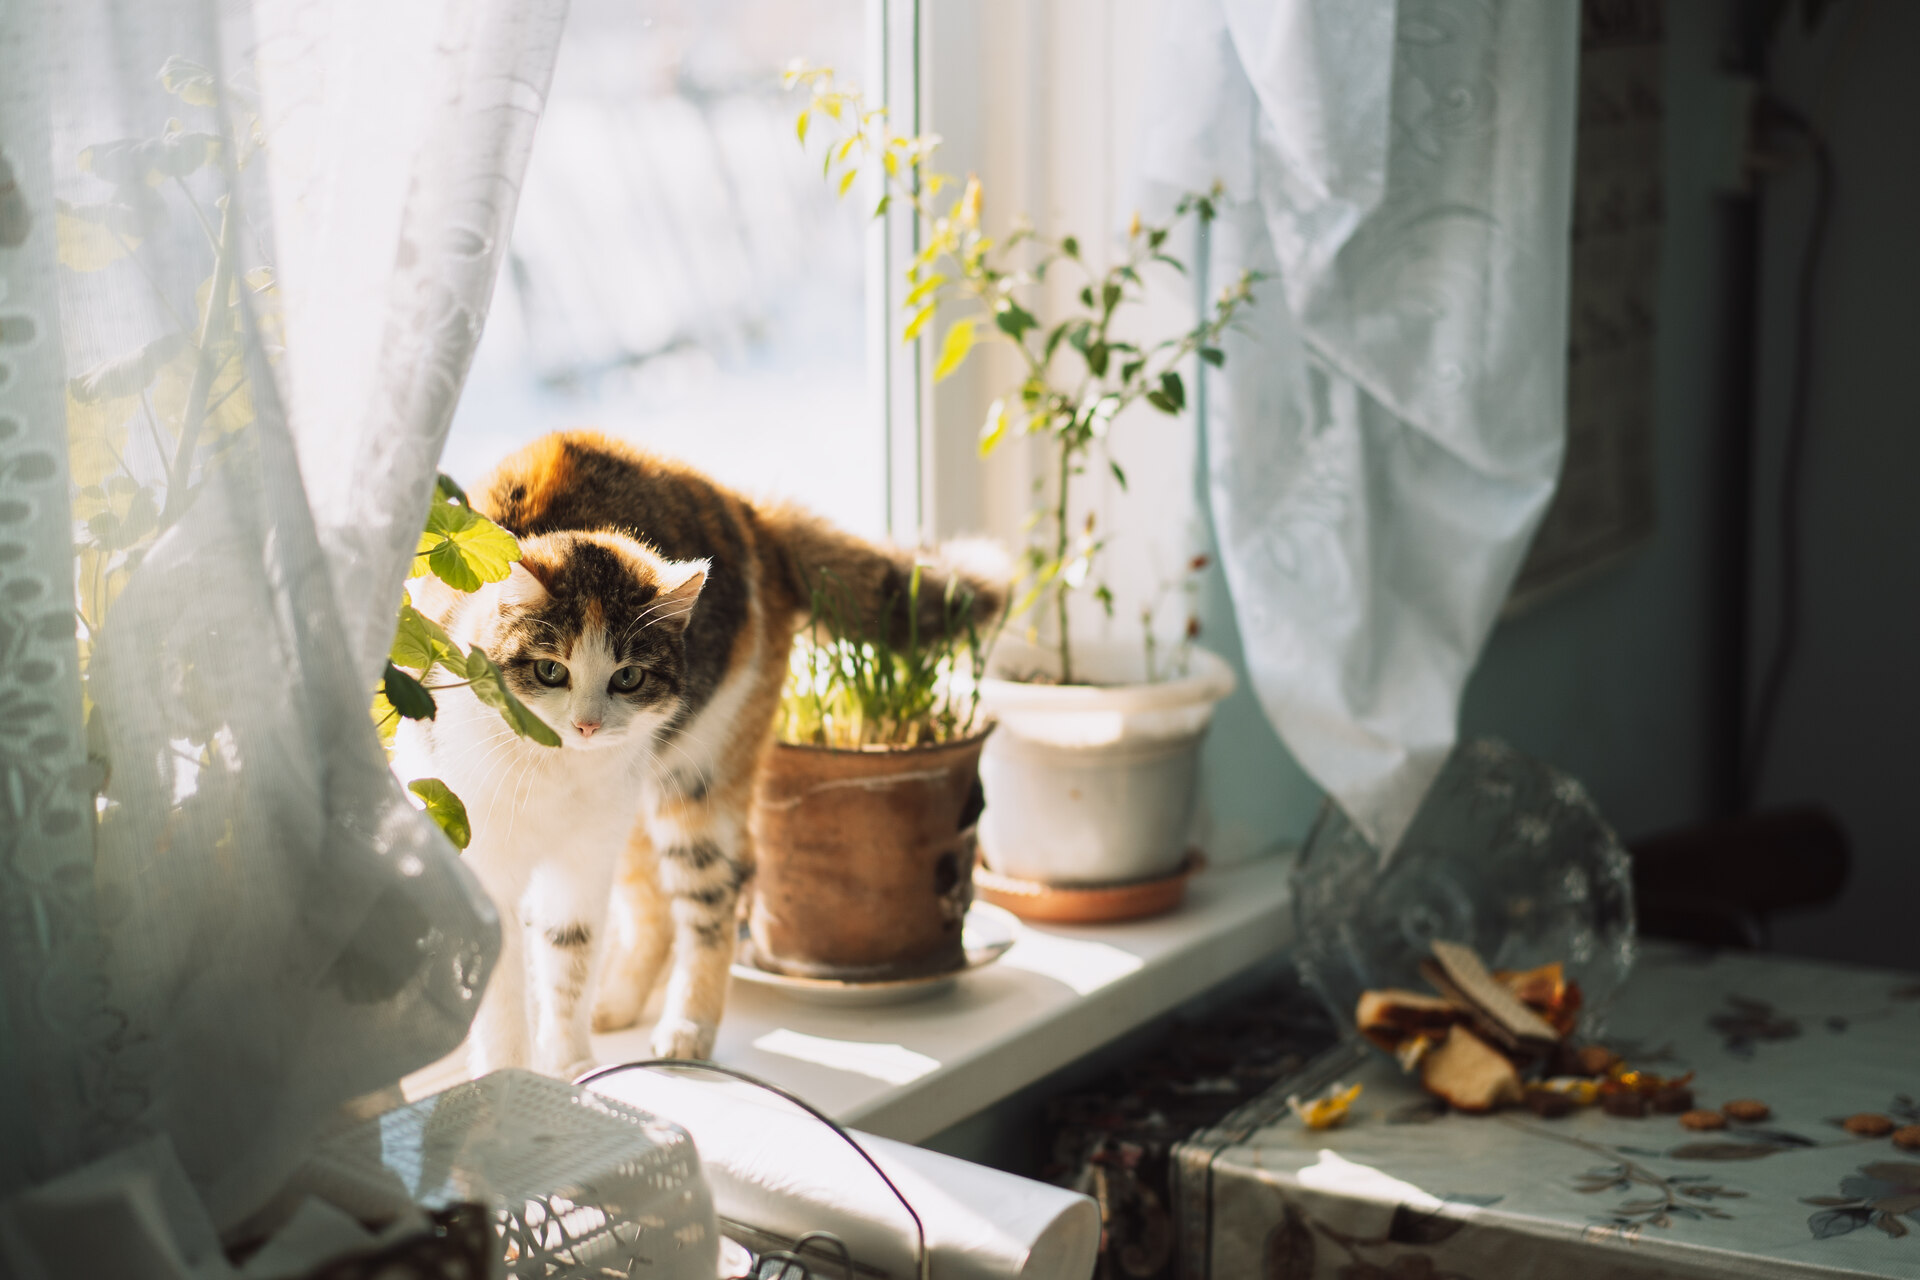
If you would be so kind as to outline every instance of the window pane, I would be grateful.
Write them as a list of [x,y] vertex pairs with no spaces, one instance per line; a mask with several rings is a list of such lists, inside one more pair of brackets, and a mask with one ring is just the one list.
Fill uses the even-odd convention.
[[691,463],[738,490],[797,498],[846,526],[875,536],[884,532],[884,433],[867,381],[865,309],[865,210],[838,200],[794,139],[795,98],[780,88],[780,72],[795,55],[834,66],[856,82],[863,79],[865,0],[576,0],[522,195],[512,248],[447,447],[445,468],[467,483],[521,444],[558,427],[591,427]]

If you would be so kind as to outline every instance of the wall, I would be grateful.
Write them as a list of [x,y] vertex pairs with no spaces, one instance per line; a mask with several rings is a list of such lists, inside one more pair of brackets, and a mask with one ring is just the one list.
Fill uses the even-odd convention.
[[[1619,564],[1499,627],[1466,693],[1464,730],[1498,735],[1585,778],[1614,822],[1629,836],[1698,819],[1708,813],[1708,632],[1711,429],[1717,415],[1714,338],[1720,288],[1714,185],[1730,168],[1725,86],[1714,74],[1723,4],[1670,4],[1668,226],[1664,257],[1657,419],[1660,524],[1652,541]],[[1031,208],[1042,226],[1057,230],[1121,227],[1130,211],[1127,166],[1160,7],[1154,0],[950,1],[931,8],[932,121],[949,140],[949,166],[982,171],[989,188],[989,218]],[[1319,792],[1288,756],[1244,684],[1221,709],[1204,758],[1213,856],[1230,861],[1303,837],[1319,805]],[[1138,566],[1134,581],[1116,585],[1125,607],[1187,547],[1194,519],[1205,532],[1198,439],[1190,422],[1170,423],[1147,412],[1116,427],[1116,451],[1133,482],[1133,492],[1104,506],[1104,524],[1123,533],[1114,560]],[[1010,457],[983,471],[971,460],[969,443],[988,399],[982,384],[957,379],[942,390],[935,406],[947,442],[937,478],[941,527],[1016,530],[1031,464]],[[1223,581],[1215,569],[1202,582],[1200,613],[1208,646],[1237,659],[1238,641]],[[1177,324],[1193,313],[1176,285],[1154,304],[1152,322]]]
[[[1809,433],[1802,476],[1805,581],[1798,657],[1791,669],[1759,795],[1762,804],[1817,800],[1835,810],[1853,838],[1855,867],[1842,900],[1817,914],[1783,923],[1776,938],[1783,949],[1911,969],[1920,968],[1920,937],[1911,915],[1920,898],[1920,808],[1911,799],[1920,776],[1920,677],[1914,669],[1920,650],[1920,414],[1911,376],[1920,347],[1920,249],[1915,248],[1920,202],[1920,97],[1912,67],[1920,43],[1920,6],[1898,0],[1842,0],[1811,33],[1795,18],[1784,25],[1772,59],[1777,92],[1812,118],[1828,139],[1838,179],[1813,305]],[[1793,294],[1812,204],[1810,174],[1802,163],[1770,184],[1763,212],[1758,397],[1763,490],[1754,515],[1758,538],[1756,669],[1771,645],[1778,553],[1778,485],[1795,327]]]

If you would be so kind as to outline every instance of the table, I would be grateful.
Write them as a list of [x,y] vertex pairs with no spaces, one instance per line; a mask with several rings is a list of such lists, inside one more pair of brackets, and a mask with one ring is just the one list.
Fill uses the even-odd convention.
[[[1442,1112],[1383,1054],[1347,1045],[1185,1143],[1176,1154],[1182,1276],[1220,1280],[1375,1280],[1645,1277],[1920,1277],[1920,1153],[1848,1133],[1836,1122],[1849,1114],[1875,1111],[1904,1125],[1920,1123],[1920,994],[1914,976],[1748,954],[1709,954],[1650,946],[1614,1003],[1603,1040],[1635,1065],[1667,1076],[1693,1069],[1699,1106],[1756,1097],[1774,1108],[1768,1120],[1706,1133],[1684,1130],[1673,1116],[1622,1119],[1591,1108],[1551,1121],[1521,1109],[1484,1117]],[[1286,1111],[1286,1094],[1311,1091],[1337,1077],[1366,1085],[1346,1126],[1309,1132]]]

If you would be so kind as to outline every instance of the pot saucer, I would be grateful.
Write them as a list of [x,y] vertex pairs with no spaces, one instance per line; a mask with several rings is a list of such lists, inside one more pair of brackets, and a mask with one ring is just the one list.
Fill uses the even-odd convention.
[[963,925],[964,964],[960,969],[902,979],[867,982],[855,982],[788,975],[763,969],[755,963],[751,939],[743,933],[731,971],[736,980],[771,989],[814,1003],[845,1006],[880,1005],[918,1000],[946,991],[964,974],[992,964],[1014,945],[1019,925],[1013,915],[1002,908],[977,901],[969,909]]
[[1204,855],[1191,849],[1179,867],[1170,874],[1143,880],[1110,885],[1082,886],[1055,885],[994,873],[984,866],[976,867],[973,876],[977,895],[1026,920],[1056,923],[1109,923],[1141,919],[1174,911],[1184,900],[1188,878],[1204,865]]

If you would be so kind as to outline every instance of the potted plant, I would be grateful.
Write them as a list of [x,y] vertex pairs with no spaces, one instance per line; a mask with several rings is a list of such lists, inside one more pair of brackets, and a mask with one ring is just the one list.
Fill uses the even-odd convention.
[[[837,86],[830,70],[795,66],[787,82],[810,93],[796,126],[803,146],[815,121],[828,121],[824,173],[846,195],[862,166],[877,166],[887,185],[876,216],[897,199],[909,202],[923,226],[923,248],[908,268],[906,341],[947,319],[933,377],[950,377],[980,341],[1007,342],[1021,360],[1018,380],[989,410],[978,444],[983,457],[1016,434],[1040,438],[1048,451],[1050,480],[1038,490],[1023,562],[1023,590],[1011,612],[1027,619],[1025,636],[1004,636],[993,652],[979,696],[1001,725],[981,763],[987,803],[982,829],[983,854],[994,872],[1052,885],[1110,885],[1178,874],[1194,807],[1198,752],[1215,703],[1233,689],[1228,664],[1193,644],[1194,622],[1170,654],[1155,653],[1153,609],[1146,610],[1142,646],[1073,638],[1069,603],[1084,591],[1112,616],[1115,600],[1099,569],[1106,538],[1072,505],[1077,487],[1110,483],[1126,488],[1126,475],[1105,451],[1115,417],[1139,400],[1173,417],[1188,403],[1181,368],[1192,357],[1219,368],[1226,359],[1217,341],[1251,299],[1257,276],[1247,272],[1225,289],[1192,327],[1155,341],[1135,341],[1116,330],[1115,319],[1145,294],[1144,271],[1156,264],[1185,272],[1168,247],[1179,222],[1212,220],[1219,191],[1188,194],[1163,226],[1132,220],[1119,258],[1102,269],[1089,262],[1077,237],[1045,238],[1023,221],[999,241],[981,228],[981,184],[970,178],[944,206],[940,192],[956,184],[928,167],[937,138],[900,136],[854,91]],[[1065,314],[1045,323],[1026,302],[1051,272],[1072,271],[1079,288]]]
[[754,963],[773,972],[853,982],[899,980],[958,969],[963,966],[962,927],[972,896],[976,819],[980,809],[978,763],[989,730],[980,703],[981,666],[986,649],[978,633],[974,594],[952,576],[935,609],[922,600],[923,567],[915,565],[900,598],[886,600],[877,618],[854,606],[850,591],[826,573],[814,584],[810,625],[797,636],[773,745],[762,773],[751,822],[758,863],[749,920]]

